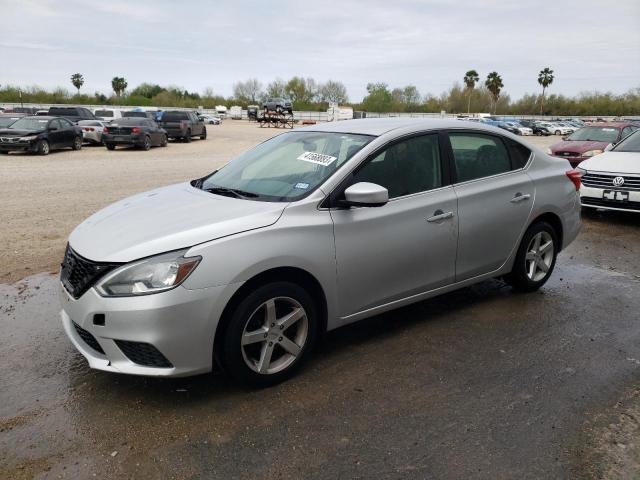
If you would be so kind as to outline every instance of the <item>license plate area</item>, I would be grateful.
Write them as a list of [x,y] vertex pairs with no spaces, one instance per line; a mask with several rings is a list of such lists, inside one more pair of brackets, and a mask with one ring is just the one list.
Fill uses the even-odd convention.
[[126,137],[122,136],[116,136],[115,139],[115,141],[125,141],[126,139]]
[[619,202],[629,202],[629,191],[609,190],[604,190],[602,198],[605,200]]

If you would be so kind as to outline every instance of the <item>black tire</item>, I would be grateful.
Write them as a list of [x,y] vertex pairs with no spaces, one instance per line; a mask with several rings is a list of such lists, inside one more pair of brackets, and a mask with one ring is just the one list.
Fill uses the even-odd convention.
[[[315,300],[301,287],[291,282],[274,282],[259,287],[254,290],[240,302],[232,313],[223,335],[220,358],[224,370],[233,378],[239,382],[254,388],[260,388],[275,385],[291,377],[300,367],[312,352],[318,333],[319,319],[317,306]],[[260,373],[249,366],[250,360],[244,360],[247,347],[255,348],[259,351],[267,345],[275,344],[273,348],[273,353],[276,357],[275,363],[282,358],[276,355],[287,356],[287,352],[278,344],[278,331],[264,335],[275,335],[272,343],[268,340],[260,341],[252,345],[242,347],[241,339],[250,321],[262,322],[265,315],[260,312],[259,308],[269,300],[276,298],[293,300],[303,308],[307,319],[306,337],[300,351],[289,365],[285,366],[282,370],[271,373]],[[292,324],[289,330],[285,328],[284,332],[289,332],[288,336],[299,332],[292,327],[301,328],[302,323]],[[277,314],[286,313],[286,310],[280,310],[276,307]]]
[[105,145],[107,149],[112,151],[115,150],[116,146],[114,144],[108,143],[106,144]]
[[[514,290],[521,292],[532,292],[537,290],[547,282],[553,272],[555,265],[559,248],[558,234],[552,226],[546,222],[542,221],[531,225],[524,235],[521,242],[516,255],[513,268],[509,275],[505,276],[505,280],[512,286]],[[531,279],[530,274],[527,270],[532,260],[527,259],[529,248],[538,234],[549,237],[552,242],[552,256],[546,272],[540,272],[545,276]],[[534,273],[538,274],[537,265],[534,269]]]
[[559,136],[560,134],[561,136],[561,132],[558,130],[556,130],[555,133],[555,135]]
[[168,139],[166,135],[163,135],[160,145],[162,147],[167,147],[168,141]]
[[50,152],[50,146],[47,140],[39,140],[36,146],[36,153],[39,155],[48,155]]
[[142,143],[142,148],[146,151],[150,150],[151,146],[151,141],[149,136],[147,135],[144,140],[143,145]]
[[190,143],[192,140],[191,134],[191,130],[188,130],[185,137],[184,136],[184,140],[186,143]]
[[206,140],[207,138],[207,132],[206,128],[203,128],[203,132],[201,136],[200,137],[201,140]]
[[78,136],[76,137],[75,137],[72,145],[72,149],[75,150],[80,150],[82,147],[82,141],[83,141],[82,137]]

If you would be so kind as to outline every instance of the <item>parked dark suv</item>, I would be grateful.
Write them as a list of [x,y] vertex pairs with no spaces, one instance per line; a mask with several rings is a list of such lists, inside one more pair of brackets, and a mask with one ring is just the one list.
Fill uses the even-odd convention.
[[74,123],[76,123],[81,120],[96,120],[95,115],[91,111],[86,108],[82,107],[50,107],[48,112],[48,116],[62,117]]
[[291,102],[282,98],[271,98],[263,103],[263,109],[267,112],[275,112],[280,113],[287,112],[291,115],[293,113],[292,104]]
[[206,127],[203,121],[199,119],[196,113],[191,111],[165,111],[161,119],[158,123],[167,133],[167,137],[175,139],[182,139],[187,142],[190,142],[192,137],[199,136],[202,140],[206,139],[207,135]]

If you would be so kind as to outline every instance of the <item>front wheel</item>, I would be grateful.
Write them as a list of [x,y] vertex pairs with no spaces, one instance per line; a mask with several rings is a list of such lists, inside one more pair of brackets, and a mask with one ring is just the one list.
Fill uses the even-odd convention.
[[206,140],[207,136],[207,131],[205,127],[203,130],[203,132],[200,137],[201,140]]
[[163,135],[160,145],[162,147],[166,147],[168,143],[168,139],[166,135]]
[[505,279],[515,290],[523,292],[531,292],[537,290],[547,282],[555,266],[559,246],[557,234],[552,226],[545,222],[536,222],[526,231],[517,253],[512,271]]
[[558,130],[556,130],[555,133],[555,135],[559,135],[557,136],[561,135],[561,132]]
[[48,155],[50,152],[50,146],[48,141],[46,140],[41,140],[37,143],[36,148],[36,153],[39,155]]
[[291,377],[310,353],[317,337],[318,321],[318,311],[315,301],[302,287],[289,282],[274,282],[255,289],[246,298],[242,300],[233,313],[224,335],[221,357],[224,369],[237,380],[252,387],[264,387],[274,385]]
[[72,149],[75,150],[80,150],[82,147],[82,137],[75,137],[73,142]]

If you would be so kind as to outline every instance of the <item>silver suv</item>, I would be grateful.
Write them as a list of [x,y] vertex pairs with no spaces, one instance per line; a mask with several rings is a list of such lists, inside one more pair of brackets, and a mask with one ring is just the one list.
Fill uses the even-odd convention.
[[107,371],[156,376],[185,376],[210,371],[216,362],[237,379],[254,386],[270,385],[288,378],[302,364],[323,332],[373,315],[494,277],[503,277],[519,292],[540,289],[552,273],[558,253],[576,237],[580,227],[579,174],[563,159],[553,158],[501,129],[455,120],[368,119],[327,123],[282,134],[260,144],[204,178],[143,193],[114,204],[88,218],[72,232],[61,270],[62,323],[72,342],[88,360],[91,367]]

